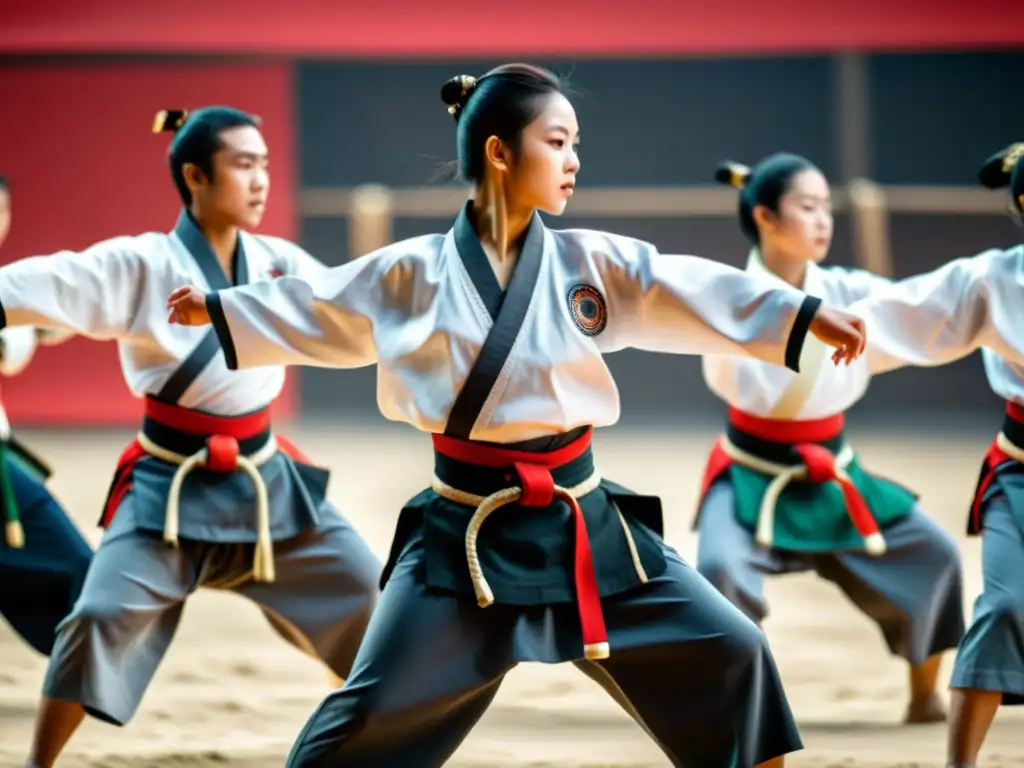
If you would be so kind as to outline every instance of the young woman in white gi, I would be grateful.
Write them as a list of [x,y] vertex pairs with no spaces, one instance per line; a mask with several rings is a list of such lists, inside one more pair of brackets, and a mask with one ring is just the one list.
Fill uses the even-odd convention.
[[591,431],[619,419],[618,392],[601,355],[627,347],[688,354],[733,352],[795,367],[808,330],[835,348],[835,361],[857,358],[864,341],[856,322],[798,291],[704,259],[660,254],[647,243],[601,231],[547,229],[536,211],[559,215],[572,195],[579,167],[577,118],[554,75],[529,65],[505,65],[478,79],[461,75],[443,86],[442,95],[456,121],[460,172],[476,189],[450,231],[399,242],[333,270],[316,282],[290,276],[261,286],[217,291],[185,287],[168,298],[172,323],[212,324],[234,369],[284,364],[342,367],[378,365],[380,406],[384,415],[432,435],[435,459],[433,484],[403,508],[386,571],[386,587],[347,684],[317,709],[293,748],[289,766],[422,767],[441,765],[451,756],[492,700],[505,674],[521,661],[572,662],[606,688],[660,746],[674,765],[730,768],[777,764],[802,745],[763,634],[663,542],[660,499],[637,494],[598,475],[590,448]]
[[[874,371],[870,354],[847,366],[829,366],[825,346],[812,338],[804,346],[799,374],[748,357],[711,355],[703,359],[704,377],[711,390],[729,405],[727,430],[711,451],[703,482],[698,520],[698,570],[753,620],[760,624],[769,612],[763,589],[766,576],[811,570],[836,584],[879,628],[890,652],[905,659],[909,664],[910,696],[904,721],[921,723],[945,720],[945,707],[935,690],[942,652],[955,648],[964,631],[960,558],[954,540],[922,511],[913,492],[866,469],[843,436],[844,412],[864,396]],[[823,174],[806,158],[779,152],[749,168],[733,162],[721,165],[715,179],[739,188],[739,218],[742,231],[752,244],[746,271],[792,285],[842,308],[885,288],[890,281],[863,270],[819,266],[828,254],[833,231],[830,188]]]
[[[60,504],[44,484],[52,472],[45,462],[21,444],[13,435],[4,407],[0,403],[0,502],[4,524],[0,528],[0,614],[25,641],[39,653],[49,655],[53,649],[57,625],[70,611],[81,589],[92,555],[92,549]],[[52,344],[61,341],[64,337],[31,326],[0,330],[0,375],[15,376],[28,365],[40,343]],[[9,184],[0,177],[0,248],[9,232],[12,220],[12,198]]]
[[256,601],[275,630],[300,650],[323,661],[338,679],[347,677],[376,600],[381,565],[358,534],[325,498],[329,472],[314,465],[272,429],[268,407],[285,383],[285,367],[273,365],[240,372],[229,370],[214,333],[167,324],[166,295],[183,282],[203,284],[209,289],[264,282],[283,273],[319,283],[329,275],[325,267],[292,242],[246,232],[260,223],[269,192],[268,152],[255,117],[228,107],[210,107],[186,116],[179,111],[161,113],[157,128],[176,130],[170,151],[170,172],[185,206],[173,230],[107,239],[84,250],[25,259],[0,268],[0,326],[36,325],[118,342],[126,384],[145,401],[140,434],[120,457],[101,522],[106,530],[74,609],[60,627],[46,679],[29,765],[50,767],[87,713],[117,726],[128,723],[171,641],[187,598],[198,587],[232,590]]

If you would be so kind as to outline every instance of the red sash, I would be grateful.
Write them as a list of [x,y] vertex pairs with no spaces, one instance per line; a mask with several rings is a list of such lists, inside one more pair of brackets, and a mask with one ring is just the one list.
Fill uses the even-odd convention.
[[[223,417],[161,402],[147,396],[144,401],[144,422],[142,431],[154,442],[174,452],[183,452],[177,444],[205,443],[211,454],[207,467],[214,470],[231,471],[241,443],[248,441],[261,442],[261,437],[270,438],[270,413],[268,407],[238,417]],[[139,461],[149,455],[136,437],[126,448],[120,456],[104,505],[100,526],[107,529],[124,497],[132,489],[132,470]],[[291,442],[279,436],[275,436],[279,449],[296,461],[310,463]],[[175,445],[166,445],[168,436],[172,437]],[[190,453],[197,449],[190,448],[183,449]]]
[[[967,529],[968,535],[979,535],[983,528],[982,509],[984,497],[997,475],[997,468],[1015,460],[1003,451],[994,440],[990,445],[984,457],[970,508]],[[1017,445],[1018,441],[1013,439],[1010,435],[1024,430],[1024,406],[1009,401],[1006,406],[1006,418],[1004,422],[1003,434]]]

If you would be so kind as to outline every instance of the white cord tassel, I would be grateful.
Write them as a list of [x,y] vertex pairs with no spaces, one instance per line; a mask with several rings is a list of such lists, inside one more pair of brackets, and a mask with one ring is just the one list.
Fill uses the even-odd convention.
[[[775,510],[780,497],[787,486],[793,481],[806,479],[808,472],[803,464],[793,466],[776,463],[766,460],[742,450],[723,435],[719,441],[723,450],[736,464],[773,477],[764,493],[759,510],[755,535],[756,542],[763,547],[772,547],[774,542]],[[845,471],[856,455],[852,448],[846,443],[835,457],[835,473],[837,480],[852,482]],[[887,551],[885,539],[881,533],[876,532],[864,537],[865,551],[874,556],[881,556]]]
[[[236,462],[238,469],[246,473],[253,482],[256,496],[257,542],[254,553],[253,578],[257,581],[271,583],[276,577],[274,564],[273,545],[270,529],[269,497],[266,485],[259,471],[259,466],[265,463],[277,453],[278,447],[272,436],[265,446],[249,457],[238,456]],[[163,539],[170,546],[177,547],[179,542],[180,498],[181,490],[185,477],[197,467],[206,466],[209,456],[207,447],[187,457],[168,450],[156,444],[141,432],[137,437],[144,450],[156,458],[179,466],[172,480],[167,499]]]

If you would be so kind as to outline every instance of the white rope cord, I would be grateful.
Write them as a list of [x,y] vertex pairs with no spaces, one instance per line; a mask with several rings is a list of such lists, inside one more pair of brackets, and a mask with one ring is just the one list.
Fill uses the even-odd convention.
[[[488,517],[499,508],[515,502],[522,497],[523,489],[519,486],[514,486],[500,490],[485,497],[459,490],[448,485],[435,476],[432,481],[432,489],[440,496],[456,503],[477,508],[469,522],[465,536],[465,547],[467,563],[479,607],[486,607],[494,603],[494,596],[480,565],[477,549],[477,541],[480,529]],[[597,489],[601,481],[600,475],[596,472],[581,483],[569,489],[556,485],[554,489],[554,498],[561,498],[566,501],[577,500]]]
[[1010,441],[1008,437],[1002,431],[997,434],[996,441],[997,447],[1010,458],[1020,463],[1024,463],[1024,449],[1020,448]]
[[[237,467],[249,476],[255,487],[258,540],[254,554],[253,579],[263,582],[273,582],[275,578],[272,541],[270,532],[269,493],[258,469],[277,453],[279,447],[272,436],[263,447],[249,457],[237,456]],[[205,466],[208,459],[208,451],[206,447],[191,456],[185,456],[159,446],[140,432],[137,439],[146,452],[158,459],[178,466],[170,486],[165,513],[164,541],[173,546],[178,546],[181,488],[186,476],[195,468]]]

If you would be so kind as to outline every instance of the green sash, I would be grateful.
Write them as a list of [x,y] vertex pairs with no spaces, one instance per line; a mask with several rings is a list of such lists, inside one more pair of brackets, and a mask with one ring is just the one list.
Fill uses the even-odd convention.
[[[806,552],[824,552],[848,549],[863,549],[863,540],[851,522],[841,488],[834,482],[820,484],[792,481],[781,493],[775,508],[774,548]],[[856,454],[845,470],[861,495],[882,531],[910,514],[917,500],[917,495],[895,482],[869,474],[860,464],[859,458]],[[734,493],[737,520],[751,532],[755,532],[762,499],[773,477],[734,463],[728,469]]]

